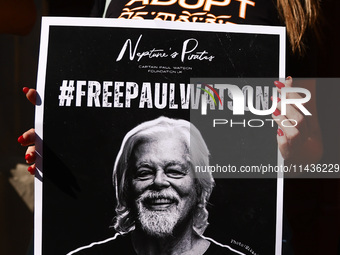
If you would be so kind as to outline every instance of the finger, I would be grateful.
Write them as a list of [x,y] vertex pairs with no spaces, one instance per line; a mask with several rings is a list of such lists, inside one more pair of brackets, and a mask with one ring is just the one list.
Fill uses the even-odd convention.
[[35,131],[33,128],[29,130],[24,133],[18,138],[18,142],[23,146],[26,146],[34,144],[35,140]]
[[36,168],[34,163],[33,165],[29,166],[27,170],[28,170],[28,171],[31,175],[35,175]]
[[35,89],[24,87],[23,90],[23,91],[26,95],[27,99],[34,105],[36,105],[36,101],[37,93]]
[[274,81],[274,84],[277,88],[280,95],[281,93],[281,89],[286,86],[285,85],[285,84],[279,81]]
[[30,164],[34,163],[36,159],[35,146],[29,146],[26,151],[25,156],[26,163]]
[[301,132],[295,127],[294,126],[285,116],[281,115],[276,116],[273,114],[272,116],[275,121],[283,132],[287,140],[288,141],[286,141],[289,146],[297,146],[297,145],[301,140]]
[[285,83],[283,83],[279,81],[274,81],[274,85],[278,88],[278,92],[281,93],[281,88],[286,87],[292,87],[293,85],[293,80],[291,76],[288,76],[285,81]]
[[[293,80],[290,76],[288,78],[287,76],[285,83],[283,83],[279,81],[274,81],[275,86],[278,88],[278,91],[281,95],[281,90],[284,86],[285,87],[289,88],[294,87]],[[286,92],[286,98],[289,99],[300,99],[305,98],[299,94],[300,93],[292,92]],[[305,104],[304,102],[303,105]]]
[[[277,103],[276,107],[277,107],[275,110],[273,113],[274,117],[275,116],[281,115],[281,111],[280,110],[282,109],[278,108],[278,107],[280,104],[281,99],[279,98],[277,98]],[[270,97],[271,101],[273,101],[273,96]]]
[[[297,109],[294,106],[288,105],[286,107],[286,112],[285,116],[290,122],[293,125],[301,131],[304,130],[306,130],[306,120],[303,114]],[[277,116],[282,114],[281,103],[280,101],[277,105],[277,110],[273,113],[277,118]]]
[[[290,104],[286,104],[286,115],[288,119],[293,119],[297,120],[299,127],[304,121],[304,115],[302,115],[301,111],[294,105]],[[276,116],[280,115],[282,110],[280,101],[282,100],[279,98],[277,98],[277,109],[274,113],[275,117]],[[302,97],[297,93],[289,93],[285,95],[288,97],[286,98],[293,99],[301,99]],[[287,86],[287,83],[290,88],[292,85],[291,79],[290,77],[290,82],[289,80],[286,84]],[[273,95],[271,98],[272,102],[273,100]],[[278,84],[278,81],[276,81],[276,84]]]
[[278,146],[282,156],[285,160],[289,158],[289,147],[286,136],[285,135],[281,128],[278,128],[277,133],[277,138]]
[[285,81],[285,87],[293,87],[293,80],[291,76],[288,76]]
[[[308,129],[305,116],[301,113],[298,109],[291,105],[287,105],[286,108],[286,112],[285,116],[290,123],[290,125],[295,126],[300,132],[302,134],[306,137],[308,137]],[[279,98],[276,100],[278,101],[277,105],[277,109],[273,112],[273,115],[276,117],[282,114],[281,111],[281,99]],[[273,101],[273,97],[271,97],[272,102]]]

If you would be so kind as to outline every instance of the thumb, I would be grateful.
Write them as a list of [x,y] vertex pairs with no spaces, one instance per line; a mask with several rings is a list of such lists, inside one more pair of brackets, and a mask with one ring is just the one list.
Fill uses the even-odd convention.
[[26,95],[27,99],[34,105],[36,105],[37,97],[37,91],[34,89],[32,89],[25,87],[24,86],[23,91]]
[[293,87],[293,80],[291,76],[288,76],[286,79],[285,83],[285,87]]

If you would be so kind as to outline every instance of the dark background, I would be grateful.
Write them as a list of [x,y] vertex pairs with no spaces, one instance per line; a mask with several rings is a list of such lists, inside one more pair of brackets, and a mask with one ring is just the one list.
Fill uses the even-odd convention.
[[[38,16],[34,30],[27,36],[0,35],[1,48],[1,70],[2,86],[0,115],[1,119],[1,138],[3,142],[0,148],[1,156],[0,185],[0,237],[0,254],[25,254],[32,233],[33,219],[33,214],[8,181],[13,175],[9,172],[17,163],[25,164],[23,156],[26,149],[21,147],[16,142],[17,137],[25,130],[33,126],[34,109],[21,92],[23,86],[34,87],[36,79],[41,15],[62,16],[88,16],[93,0],[35,0]],[[299,255],[328,254],[338,254],[340,235],[340,225],[339,221],[340,209],[340,183],[338,179],[331,180],[285,180],[285,208],[292,230],[293,245],[295,254]],[[340,2],[336,0],[322,0],[322,9],[325,18],[322,24],[323,38],[315,51],[317,55],[317,70],[314,76],[321,77],[339,77],[340,40],[338,30],[340,23]],[[329,87],[320,87],[318,95],[318,104],[325,148],[323,162],[339,162],[340,148],[340,139],[339,135],[340,125],[338,99],[340,88],[339,83]],[[329,107],[334,110],[329,112]]]

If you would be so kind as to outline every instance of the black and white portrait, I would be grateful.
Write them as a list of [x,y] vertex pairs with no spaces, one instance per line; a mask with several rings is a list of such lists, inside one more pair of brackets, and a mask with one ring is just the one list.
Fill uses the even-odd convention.
[[[281,77],[284,56],[282,30],[269,28],[267,33],[258,33],[259,28],[247,26],[208,26],[211,24],[178,24],[175,30],[171,23],[148,21],[143,22],[97,19],[67,19],[49,18],[44,20],[37,91],[41,97],[36,112],[37,155],[35,249],[36,255],[95,254],[194,254],[275,254],[282,230],[280,225],[282,190],[276,179],[237,179],[225,173],[217,175],[208,171],[196,172],[210,165],[248,165],[266,162],[277,163],[276,127],[253,128],[223,125],[213,128],[211,122],[217,112],[221,118],[240,123],[251,115],[247,112],[244,116],[233,116],[228,107],[232,100],[226,91],[222,99],[224,110],[210,102],[207,115],[201,116],[200,99],[204,91],[191,86],[191,77]],[[256,91],[262,101],[268,104],[272,84],[256,84]],[[200,52],[212,58],[194,57]],[[163,52],[157,57],[150,57],[153,52]],[[244,87],[250,80],[244,79]]]
[[208,224],[208,212],[206,208],[209,198],[214,186],[214,179],[210,172],[195,174],[194,170],[196,165],[209,166],[209,151],[198,129],[186,120],[161,117],[156,119],[142,123],[126,134],[115,162],[113,173],[113,180],[117,203],[115,211],[114,228],[119,234],[107,241],[91,244],[68,254],[110,254],[124,250],[124,254],[185,254],[189,255],[210,254],[244,254],[224,245],[220,244],[213,240],[202,236]]

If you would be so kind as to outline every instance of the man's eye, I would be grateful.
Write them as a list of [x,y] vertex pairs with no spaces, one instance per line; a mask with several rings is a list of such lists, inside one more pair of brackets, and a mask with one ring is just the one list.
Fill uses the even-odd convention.
[[180,178],[186,175],[186,172],[182,170],[174,169],[167,169],[166,174],[168,176],[174,178]]
[[152,170],[150,169],[138,169],[136,173],[136,178],[145,179],[147,179],[153,177],[154,174]]

